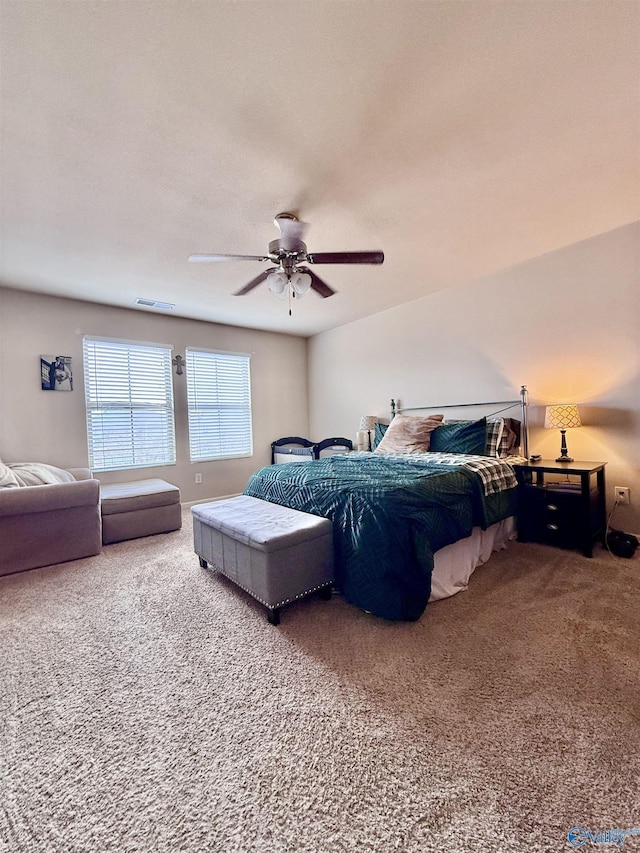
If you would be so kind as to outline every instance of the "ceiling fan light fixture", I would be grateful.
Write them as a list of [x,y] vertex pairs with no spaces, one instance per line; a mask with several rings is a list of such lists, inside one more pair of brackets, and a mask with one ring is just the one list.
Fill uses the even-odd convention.
[[269,275],[266,280],[268,285],[269,290],[273,295],[282,297],[286,291],[288,283],[288,279],[285,273],[281,272],[274,272]]
[[295,272],[291,277],[290,281],[294,292],[297,297],[302,297],[311,289],[312,279],[309,274],[301,272]]

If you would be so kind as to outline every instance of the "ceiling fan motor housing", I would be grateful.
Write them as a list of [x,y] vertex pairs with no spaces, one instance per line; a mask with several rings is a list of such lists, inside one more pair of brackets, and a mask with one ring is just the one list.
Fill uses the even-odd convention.
[[273,259],[284,267],[294,268],[295,264],[304,261],[307,255],[307,248],[304,242],[298,239],[284,237],[277,240],[271,241],[269,245],[269,254]]

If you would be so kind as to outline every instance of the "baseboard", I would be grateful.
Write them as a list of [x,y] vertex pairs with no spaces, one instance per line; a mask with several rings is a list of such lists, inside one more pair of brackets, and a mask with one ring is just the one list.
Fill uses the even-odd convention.
[[195,505],[217,501],[225,500],[231,498],[239,496],[239,494],[233,494],[229,495],[216,497],[211,497],[189,502],[182,502],[181,505],[183,508],[188,509]]

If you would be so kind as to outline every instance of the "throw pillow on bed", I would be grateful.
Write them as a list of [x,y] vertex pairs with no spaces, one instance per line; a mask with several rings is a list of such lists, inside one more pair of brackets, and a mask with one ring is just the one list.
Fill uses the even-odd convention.
[[499,443],[497,455],[502,458],[518,453],[520,444],[521,424],[519,420],[512,418],[504,418],[504,425],[503,434]]
[[376,422],[375,427],[374,437],[372,445],[372,449],[375,450],[381,441],[385,434],[387,430],[389,425],[384,423]]
[[511,418],[499,418],[501,419],[487,421],[487,444],[486,455],[500,458],[504,458],[516,452],[519,444],[519,422]]
[[439,426],[431,433],[430,452],[457,453],[475,455],[484,455],[487,438],[487,421],[484,417],[476,421],[464,423],[450,423]]
[[442,422],[444,415],[439,414],[426,417],[422,417],[402,415],[396,415],[391,422],[384,436],[376,448],[375,453],[388,453],[392,452],[407,453],[423,453],[429,450],[431,434]]
[[[509,418],[487,418],[486,427],[486,446],[481,455],[492,457],[504,458],[517,452],[520,441],[519,421]],[[474,422],[466,420],[449,420],[446,424],[470,424]]]
[[492,457],[499,457],[501,448],[503,443],[504,425],[504,418],[488,420],[487,425],[487,441],[485,455]]

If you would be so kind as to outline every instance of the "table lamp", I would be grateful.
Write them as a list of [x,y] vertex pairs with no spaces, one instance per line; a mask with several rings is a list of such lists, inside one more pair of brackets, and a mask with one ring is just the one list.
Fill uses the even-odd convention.
[[574,461],[568,454],[566,440],[566,430],[569,428],[581,427],[581,421],[577,406],[574,404],[564,404],[560,405],[546,406],[545,420],[544,427],[550,429],[560,429],[561,435],[561,451],[560,456],[556,458],[556,462],[565,462],[569,463]]
[[371,430],[375,429],[376,416],[362,416],[360,422],[360,431],[366,431],[368,438],[368,450],[371,451],[372,449],[371,434]]

